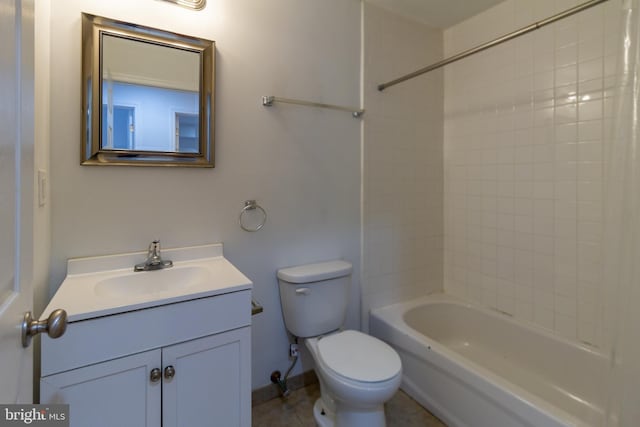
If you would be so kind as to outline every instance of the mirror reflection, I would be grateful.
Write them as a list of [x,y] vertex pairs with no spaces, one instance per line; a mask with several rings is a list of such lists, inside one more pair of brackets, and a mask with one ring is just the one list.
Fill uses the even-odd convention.
[[85,121],[82,163],[88,165],[107,164],[192,166],[213,167],[213,42],[83,14],[83,75],[84,81],[83,108],[87,115]]
[[198,153],[199,54],[192,52],[168,48],[111,35],[102,35],[102,131],[101,150],[131,150],[140,151]]

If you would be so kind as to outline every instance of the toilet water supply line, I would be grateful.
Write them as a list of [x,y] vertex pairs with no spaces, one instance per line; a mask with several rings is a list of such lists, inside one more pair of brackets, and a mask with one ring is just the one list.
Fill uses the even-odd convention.
[[289,397],[290,391],[287,385],[287,380],[290,374],[297,362],[299,358],[298,340],[297,337],[294,337],[294,343],[290,344],[289,351],[289,356],[293,359],[291,364],[282,379],[280,371],[273,371],[270,378],[272,383],[276,384],[280,390],[282,397]]

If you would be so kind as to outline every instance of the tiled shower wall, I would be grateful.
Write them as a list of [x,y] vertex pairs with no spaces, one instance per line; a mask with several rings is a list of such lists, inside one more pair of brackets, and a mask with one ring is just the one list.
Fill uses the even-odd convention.
[[[598,345],[602,343],[602,300],[605,291],[601,269],[604,162],[613,107],[612,88],[615,81],[616,55],[619,45],[619,13],[622,0],[612,0],[584,12],[449,66],[445,71],[445,290],[555,331],[560,335]],[[445,55],[451,55],[576,5],[577,1],[509,0],[445,31]]]
[[363,98],[366,114],[363,120],[363,253],[362,298],[363,326],[368,325],[368,309],[442,290],[443,194],[442,136],[443,128],[443,74],[439,72],[423,77],[418,85],[409,83],[378,92],[376,86],[442,58],[442,32],[394,14],[364,1],[364,55]]

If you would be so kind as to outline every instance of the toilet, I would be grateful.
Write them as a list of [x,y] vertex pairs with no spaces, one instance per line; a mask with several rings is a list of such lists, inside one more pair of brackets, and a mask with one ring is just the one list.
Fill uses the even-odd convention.
[[287,330],[294,336],[303,339],[314,360],[322,395],[315,403],[313,411],[316,423],[321,427],[385,427],[384,403],[394,395],[400,386],[402,370],[400,358],[393,348],[378,339],[355,330],[341,330],[346,315],[352,264],[345,261],[338,260],[279,269],[277,273],[284,320]]

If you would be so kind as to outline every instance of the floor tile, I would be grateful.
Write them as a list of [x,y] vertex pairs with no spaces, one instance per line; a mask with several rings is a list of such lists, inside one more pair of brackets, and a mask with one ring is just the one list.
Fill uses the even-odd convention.
[[[313,416],[313,406],[320,393],[318,383],[293,391],[287,399],[277,398],[260,404],[253,407],[252,418],[252,427],[315,427],[315,422]],[[447,427],[439,420],[400,389],[396,394],[385,406],[387,422],[387,427]]]

